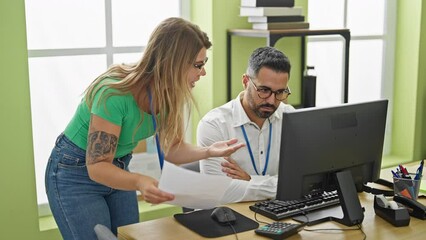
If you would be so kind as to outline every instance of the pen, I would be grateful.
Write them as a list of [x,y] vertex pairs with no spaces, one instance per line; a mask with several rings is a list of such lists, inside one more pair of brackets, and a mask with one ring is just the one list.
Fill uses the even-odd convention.
[[409,175],[409,174],[406,168],[405,168],[401,165],[399,165],[400,170],[403,174],[404,175],[410,176]]
[[396,178],[400,178],[399,174],[398,174],[392,170],[391,169],[392,175]]
[[424,165],[424,160],[421,160],[420,166],[418,168],[416,172],[416,175],[414,179],[416,180],[420,180],[422,176],[423,167]]

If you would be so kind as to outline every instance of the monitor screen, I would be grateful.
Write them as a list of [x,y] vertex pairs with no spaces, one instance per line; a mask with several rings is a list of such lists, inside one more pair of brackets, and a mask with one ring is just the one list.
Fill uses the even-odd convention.
[[388,100],[373,101],[353,104],[343,104],[336,106],[299,109],[293,112],[283,113],[283,117],[277,195],[277,200],[286,200],[299,199],[305,195],[317,191],[330,191],[336,189],[334,173],[350,169],[357,191],[362,191],[363,184],[376,181],[380,176],[380,172],[385,130]]

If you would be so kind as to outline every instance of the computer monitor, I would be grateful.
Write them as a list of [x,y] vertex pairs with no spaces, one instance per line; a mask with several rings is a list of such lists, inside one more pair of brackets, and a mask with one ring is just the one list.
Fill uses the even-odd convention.
[[305,195],[318,190],[323,191],[337,190],[334,174],[341,171],[350,170],[352,176],[358,192],[362,191],[363,185],[368,182],[373,182],[379,179],[384,140],[388,100],[378,100],[374,101],[352,104],[343,104],[331,107],[322,107],[299,109],[293,112],[287,112],[283,114],[281,143],[277,193],[277,200],[288,200],[299,199]]

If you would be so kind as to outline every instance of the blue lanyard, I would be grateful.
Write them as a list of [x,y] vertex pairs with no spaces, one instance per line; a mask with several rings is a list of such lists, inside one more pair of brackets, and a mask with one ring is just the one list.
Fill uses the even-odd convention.
[[[159,158],[160,168],[162,170],[164,163],[164,153],[161,148],[158,134],[157,132],[155,136],[157,150],[158,158]],[[152,96],[150,90],[148,90],[149,101],[150,105],[151,114],[153,123],[154,130],[155,132],[157,127],[156,123],[156,120],[154,116],[155,112],[153,110]]]
[[[249,153],[253,167],[257,175],[259,175],[254,159],[254,158],[249,141],[244,127],[243,124],[241,127],[246,143]],[[267,167],[268,167],[270,151],[271,144],[272,130],[272,125],[273,124],[269,123],[269,128],[270,126],[269,133],[269,141],[267,151],[266,162],[263,170],[262,173],[263,177],[266,173]]]

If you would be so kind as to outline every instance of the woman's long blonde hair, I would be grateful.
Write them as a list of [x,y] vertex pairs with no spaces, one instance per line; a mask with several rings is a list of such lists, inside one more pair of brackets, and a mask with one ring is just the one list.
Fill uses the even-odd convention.
[[[159,135],[161,147],[166,154],[177,139],[179,143],[183,140],[184,130],[184,108],[187,102],[189,107],[195,103],[188,81],[188,72],[193,65],[199,52],[203,47],[209,49],[212,45],[206,33],[200,30],[198,26],[190,22],[180,18],[168,18],[159,24],[151,35],[149,41],[141,59],[138,63],[131,65],[120,64],[111,66],[108,70],[95,79],[90,86],[86,89],[85,96],[87,105],[91,108],[96,94],[102,87],[118,89],[118,93],[111,93],[103,98],[103,102],[109,96],[113,94],[122,95],[130,93],[131,91],[143,95],[148,94],[148,88],[151,91],[155,109],[159,109],[159,119],[157,119],[157,132]],[[118,81],[101,81],[108,77],[120,80]]]

